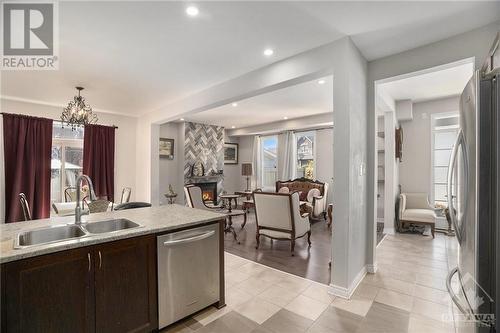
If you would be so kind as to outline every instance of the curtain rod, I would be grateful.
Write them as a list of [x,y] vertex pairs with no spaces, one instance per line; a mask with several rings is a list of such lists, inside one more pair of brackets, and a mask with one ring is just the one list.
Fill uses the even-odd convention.
[[[0,115],[5,115],[3,114],[12,115],[21,116],[39,118],[44,118],[46,117],[41,117],[28,115],[24,114],[18,114],[12,113],[0,112]],[[59,119],[56,119],[46,118],[57,122],[63,122]],[[116,129],[118,129],[118,126],[114,125],[109,126],[107,127],[112,127]],[[97,124],[97,125],[102,126],[108,126],[106,125],[101,125]],[[79,125],[77,126],[81,126],[83,125]]]

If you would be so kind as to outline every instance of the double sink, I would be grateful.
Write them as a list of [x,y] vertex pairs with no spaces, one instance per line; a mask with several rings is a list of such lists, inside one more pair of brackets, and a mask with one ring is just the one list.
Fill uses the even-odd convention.
[[15,239],[14,248],[19,249],[35,246],[72,240],[99,234],[110,233],[140,227],[142,226],[127,219],[111,219],[113,220],[108,220],[83,224],[79,225],[75,224],[62,225],[43,228],[28,231],[17,234]]

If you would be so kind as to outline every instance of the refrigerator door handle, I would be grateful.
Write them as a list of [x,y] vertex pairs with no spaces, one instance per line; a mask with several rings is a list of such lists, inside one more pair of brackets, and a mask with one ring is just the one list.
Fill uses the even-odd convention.
[[458,271],[458,267],[455,267],[454,269],[450,271],[447,277],[446,282],[446,287],[450,296],[457,307],[464,315],[470,314],[470,311],[466,309],[466,307],[461,303],[459,298],[458,297],[454,292],[451,286],[451,280],[453,277]]
[[[462,243],[463,233],[462,228],[463,224],[459,222],[465,214],[465,210],[467,209],[467,191],[469,183],[468,165],[468,161],[466,147],[465,137],[462,130],[460,130],[457,137],[450,159],[448,170],[447,181],[447,199],[449,211],[450,218],[453,224],[457,238],[460,244]],[[461,147],[462,153],[463,166],[464,178],[464,187],[465,191],[463,207],[464,207],[464,211],[458,217],[455,213],[455,209],[453,205],[453,190],[452,186],[453,182],[454,171],[458,153]]]

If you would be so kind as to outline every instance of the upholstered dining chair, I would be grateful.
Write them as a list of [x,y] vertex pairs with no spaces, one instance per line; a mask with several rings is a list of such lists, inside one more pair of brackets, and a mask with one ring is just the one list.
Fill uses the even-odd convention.
[[90,201],[88,204],[89,209],[89,213],[92,213],[105,212],[108,210],[110,202],[108,200],[104,200],[100,199],[98,200]]
[[193,185],[187,185],[184,187],[185,195],[188,207],[192,208],[215,211],[215,212],[226,215],[226,226],[224,232],[231,232],[233,235],[235,240],[237,241],[237,235],[232,225],[232,218],[236,216],[243,216],[243,220],[242,227],[243,228],[247,221],[247,214],[245,210],[232,209],[231,211],[227,210],[222,206],[210,206],[206,205],[202,198],[202,191],[200,187]]
[[122,190],[121,198],[120,200],[120,204],[127,203],[130,201],[131,192],[131,188],[129,187],[124,187]]
[[32,217],[28,202],[25,194],[24,193],[20,193],[19,196],[21,207],[23,213],[24,221],[28,221],[32,220]]
[[[76,187],[74,186],[68,186],[70,187],[66,187],[64,191],[64,196],[65,202],[72,202],[76,201]],[[82,189],[80,192],[80,197],[84,199],[88,196],[88,190],[86,190]]]
[[[254,206],[253,195],[251,198],[252,199],[244,199],[242,203],[242,209],[246,211],[248,213],[250,208],[253,208]],[[253,194],[253,192],[260,192],[264,191],[260,188],[257,188],[252,192],[252,196]],[[243,225],[242,227],[244,227]]]
[[133,209],[140,208],[145,208],[153,206],[150,204],[152,203],[142,202],[127,202],[125,203],[119,204],[114,207],[114,210],[118,211],[123,210]]
[[209,210],[219,209],[223,208],[220,206],[210,205],[210,206],[206,204],[203,200],[201,187],[193,185],[185,185],[184,188],[185,195],[188,207],[193,208]]
[[278,240],[286,240],[291,242],[291,253],[294,257],[295,240],[307,235],[307,240],[310,247],[311,245],[311,232],[308,214],[300,214],[300,209],[299,192],[287,193],[254,192],[253,194],[256,216],[256,222],[257,230],[256,232],[257,250],[260,244],[260,236],[264,236]]

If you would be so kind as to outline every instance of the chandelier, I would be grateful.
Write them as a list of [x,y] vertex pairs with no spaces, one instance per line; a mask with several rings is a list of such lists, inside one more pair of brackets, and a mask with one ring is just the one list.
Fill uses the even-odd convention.
[[75,87],[78,91],[78,95],[74,96],[73,100],[69,102],[66,108],[65,107],[61,116],[61,121],[69,125],[74,131],[78,126],[83,126],[89,124],[95,124],[98,120],[97,115],[93,113],[91,106],[85,103],[85,98],[80,95],[81,91],[85,88],[81,87]]

